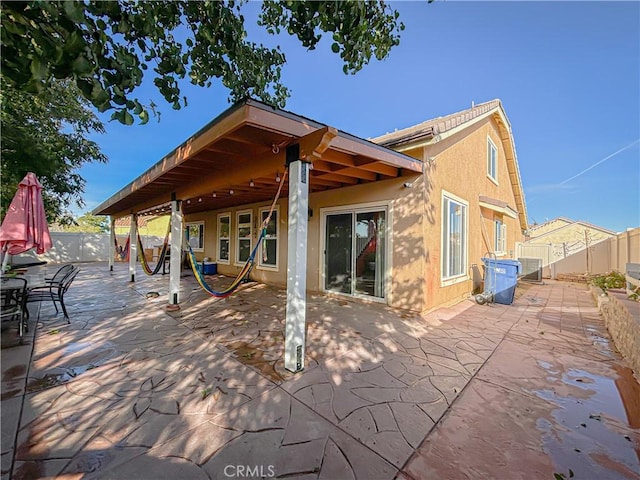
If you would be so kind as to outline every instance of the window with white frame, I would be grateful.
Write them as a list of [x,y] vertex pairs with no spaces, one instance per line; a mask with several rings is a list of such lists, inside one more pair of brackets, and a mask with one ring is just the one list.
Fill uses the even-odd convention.
[[504,255],[506,251],[506,226],[501,219],[496,219],[494,222],[494,236],[495,240],[494,251],[496,254],[500,254]]
[[191,222],[186,224],[189,245],[194,252],[200,252],[204,251],[204,222]]
[[238,263],[243,263],[247,261],[251,253],[252,220],[252,212],[250,211],[237,212],[237,228],[236,261]]
[[487,138],[487,175],[492,179],[497,182],[497,149],[495,145],[490,138]]
[[218,262],[228,264],[230,259],[229,249],[230,245],[230,214],[220,214],[218,217]]
[[[267,226],[266,234],[263,241],[262,252],[260,256],[259,265],[266,267],[277,268],[278,264],[278,209],[276,208],[272,213],[271,217]],[[267,218],[270,210],[266,209],[260,212],[261,225]]]
[[466,275],[467,269],[467,210],[468,206],[465,202],[447,195],[443,195],[442,266],[442,279],[446,280]]

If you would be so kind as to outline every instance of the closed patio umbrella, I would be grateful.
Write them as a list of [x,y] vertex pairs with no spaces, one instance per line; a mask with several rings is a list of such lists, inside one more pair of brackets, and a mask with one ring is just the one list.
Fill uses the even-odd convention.
[[8,258],[8,254],[14,255],[22,253],[35,248],[38,255],[44,253],[52,247],[52,243],[47,222],[41,193],[42,187],[34,173],[29,172],[19,184],[18,189],[9,207],[0,227],[0,247],[4,253],[2,268],[4,273]]

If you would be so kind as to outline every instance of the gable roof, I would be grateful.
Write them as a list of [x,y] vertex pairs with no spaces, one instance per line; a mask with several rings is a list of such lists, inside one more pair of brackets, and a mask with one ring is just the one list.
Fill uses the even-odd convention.
[[472,106],[472,108],[444,116],[431,119],[413,126],[382,135],[378,137],[370,139],[374,143],[391,148],[396,148],[406,144],[412,143],[416,140],[422,140],[436,137],[475,120],[483,118],[492,113],[494,109],[501,108],[501,103],[499,99],[495,99],[488,102]]
[[436,143],[470,127],[492,115],[498,125],[500,135],[505,153],[509,176],[515,198],[518,215],[522,229],[527,231],[528,225],[527,214],[524,193],[515,148],[511,126],[500,100],[496,99],[472,106],[471,108],[444,116],[434,118],[413,126],[370,139],[374,143],[399,151],[403,151]]
[[[565,217],[558,217],[551,220],[548,220],[540,224],[536,224],[532,225],[529,229],[532,235],[536,230],[541,230],[550,227],[554,223],[560,223],[564,226],[574,223],[575,221]],[[561,228],[559,226],[554,228]]]
[[[615,235],[617,233],[603,227],[597,226],[587,222],[581,221],[575,221],[562,216],[557,218],[536,226],[530,229],[530,239],[531,241],[553,234],[557,233],[562,230],[577,226],[581,226],[587,228],[599,231],[607,235]],[[543,232],[536,236],[535,233],[543,227],[548,226],[555,222],[563,222],[563,224],[555,228]]]

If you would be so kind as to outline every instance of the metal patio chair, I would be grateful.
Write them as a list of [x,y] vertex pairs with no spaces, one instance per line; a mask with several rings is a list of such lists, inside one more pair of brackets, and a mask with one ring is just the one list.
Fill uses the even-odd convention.
[[52,277],[45,277],[45,284],[54,283],[58,283],[62,281],[70,271],[74,268],[72,264],[66,264],[59,268],[56,272]]
[[59,311],[57,305],[59,302],[65,318],[69,324],[70,321],[64,301],[64,296],[68,289],[80,270],[79,268],[69,265],[70,268],[65,269],[61,274],[62,267],[51,280],[47,280],[45,285],[30,288],[27,297],[27,303],[47,301],[52,301],[57,314]]

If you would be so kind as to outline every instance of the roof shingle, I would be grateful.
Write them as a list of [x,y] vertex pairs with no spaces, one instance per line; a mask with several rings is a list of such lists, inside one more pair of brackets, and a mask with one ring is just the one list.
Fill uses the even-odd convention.
[[476,118],[500,106],[500,99],[494,99],[494,100],[476,105],[469,109],[428,120],[419,124],[370,139],[370,141],[386,147],[391,147],[401,145],[423,137],[430,138],[455,128]]

